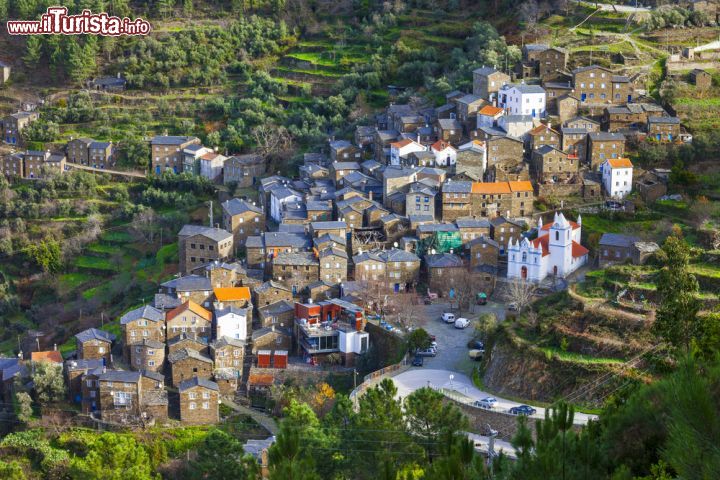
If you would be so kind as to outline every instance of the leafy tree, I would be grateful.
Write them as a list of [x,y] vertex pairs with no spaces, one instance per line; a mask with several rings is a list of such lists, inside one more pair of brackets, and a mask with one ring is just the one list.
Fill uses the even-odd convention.
[[33,363],[33,371],[31,376],[39,402],[45,404],[62,400],[65,394],[65,385],[62,370],[62,366],[46,362]]
[[696,295],[699,290],[699,285],[694,275],[688,271],[688,266],[691,254],[690,248],[684,240],[676,235],[671,235],[665,241],[660,253],[660,261],[663,267],[660,271],[657,282],[660,305],[656,313],[656,318],[653,327],[654,332],[672,347],[688,352],[693,341],[701,337],[703,325],[698,313],[700,309],[700,302]]
[[27,37],[26,44],[26,52],[23,60],[28,67],[31,68],[37,66],[42,54],[42,46],[40,36],[31,35]]
[[129,478],[140,480],[156,480],[156,475],[152,472],[151,463],[147,451],[130,435],[112,433],[106,432],[97,437],[87,448],[87,454],[83,457],[74,457],[71,462],[70,474],[72,478],[115,480],[123,480]]
[[221,480],[230,480],[257,479],[259,474],[257,462],[251,457],[244,455],[242,446],[238,440],[221,430],[211,429],[198,449],[196,459],[191,462],[189,467],[191,479],[200,479],[209,478]]
[[28,423],[32,417],[33,412],[32,405],[32,400],[29,394],[25,392],[16,393],[17,414],[18,420],[24,423]]
[[306,438],[300,436],[300,431],[292,423],[286,422],[282,422],[278,436],[275,443],[270,447],[268,455],[269,459],[269,480],[319,480],[322,478],[315,470],[314,455],[304,455]]
[[441,439],[448,438],[468,428],[468,420],[456,406],[444,401],[444,395],[428,387],[423,387],[413,392],[404,400],[405,416],[411,434],[415,437],[417,442],[425,448],[428,458],[432,459],[438,452],[438,446]]
[[429,347],[431,342],[430,336],[425,329],[421,328],[417,328],[410,333],[406,338],[407,343],[408,347],[408,351],[413,352],[418,349],[425,349]]
[[482,480],[491,478],[489,473],[486,468],[483,458],[475,452],[474,443],[465,436],[461,435],[446,436],[443,446],[443,455],[433,462],[423,478],[431,478],[435,480]]
[[59,243],[53,239],[47,239],[35,244],[29,245],[27,249],[27,256],[38,266],[44,270],[42,271],[53,273],[59,271],[62,265],[62,254]]
[[14,461],[6,462],[0,460],[0,478],[3,478],[5,480],[24,480],[27,478],[25,475],[21,466],[18,462]]

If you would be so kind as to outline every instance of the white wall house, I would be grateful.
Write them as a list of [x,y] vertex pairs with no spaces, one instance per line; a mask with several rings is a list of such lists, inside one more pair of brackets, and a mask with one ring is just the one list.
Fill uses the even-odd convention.
[[517,278],[539,283],[548,276],[566,277],[587,262],[588,250],[580,244],[581,230],[581,217],[577,223],[568,221],[562,213],[556,213],[554,221],[542,226],[540,219],[538,226],[538,237],[533,240],[523,239],[517,242],[510,241],[508,245],[508,278]]
[[301,202],[303,199],[302,195],[296,191],[284,186],[279,186],[270,191],[270,217],[278,223],[282,222],[282,213],[285,205],[289,203],[294,203]]
[[633,166],[629,158],[609,158],[601,166],[603,184],[607,196],[617,199],[621,199],[628,195],[632,190]]
[[486,105],[478,111],[477,116],[477,128],[486,127],[491,127],[495,126],[498,120],[504,113],[504,109],[491,105]]
[[498,127],[503,129],[508,135],[515,137],[524,139],[527,135],[535,126],[532,115],[516,115],[512,114],[510,115],[505,115],[499,118],[497,124]]
[[246,340],[248,336],[247,327],[247,317],[248,313],[247,309],[230,306],[215,311],[216,320],[215,329],[215,338],[227,337],[240,340]]
[[415,152],[426,151],[427,149],[425,146],[415,141],[409,139],[405,139],[400,141],[391,143],[390,146],[390,165],[400,165],[401,159],[405,159],[409,155]]
[[366,352],[369,346],[369,333],[364,331],[360,331],[350,328],[340,328],[339,330],[338,347],[340,351],[345,354],[351,353],[356,354],[361,354]]
[[435,156],[435,162],[437,166],[450,166],[456,164],[457,150],[452,145],[446,142],[439,140],[431,146],[430,150]]
[[508,84],[501,87],[498,96],[498,107],[503,108],[509,115],[529,115],[535,118],[541,118],[546,116],[546,92],[542,87],[537,85],[515,84]]
[[224,164],[227,159],[228,158],[216,152],[212,151],[206,153],[199,158],[200,172],[201,176],[213,181],[221,179]]

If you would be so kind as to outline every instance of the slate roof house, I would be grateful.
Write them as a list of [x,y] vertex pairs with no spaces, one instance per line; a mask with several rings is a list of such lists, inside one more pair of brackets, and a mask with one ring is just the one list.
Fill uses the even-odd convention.
[[75,335],[76,340],[77,356],[80,359],[103,359],[109,366],[112,362],[111,349],[112,343],[115,339],[115,335],[105,331],[93,328],[90,328]]

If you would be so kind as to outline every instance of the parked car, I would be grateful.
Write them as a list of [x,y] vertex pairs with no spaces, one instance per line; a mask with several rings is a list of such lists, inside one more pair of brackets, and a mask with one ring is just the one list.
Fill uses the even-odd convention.
[[477,294],[476,299],[476,303],[479,305],[486,305],[487,303],[487,295],[483,292],[481,292]]
[[430,346],[432,348],[436,350],[437,352],[437,342],[435,341],[431,341]]
[[469,357],[473,360],[477,361],[482,360],[484,354],[484,350],[476,349],[470,349],[468,353]]
[[484,350],[484,344],[482,341],[478,340],[475,340],[470,342],[469,348],[475,349]]
[[456,319],[454,314],[452,313],[443,313],[441,318],[443,322],[448,323],[454,323]]
[[536,414],[536,409],[527,405],[521,405],[519,406],[510,408],[509,413],[513,415],[519,415],[530,416]]
[[462,329],[466,328],[469,324],[470,323],[468,319],[466,318],[458,318],[455,322],[454,324],[455,328]]
[[507,309],[510,311],[519,311],[518,304],[514,302],[507,304]]
[[481,408],[488,409],[494,409],[497,403],[497,399],[493,397],[487,397],[480,400],[474,402],[474,406]]
[[421,367],[423,366],[424,360],[422,356],[417,355],[413,358],[412,362],[412,366]]
[[422,350],[418,349],[415,353],[416,356],[427,357],[435,357],[436,355],[436,350],[432,348]]

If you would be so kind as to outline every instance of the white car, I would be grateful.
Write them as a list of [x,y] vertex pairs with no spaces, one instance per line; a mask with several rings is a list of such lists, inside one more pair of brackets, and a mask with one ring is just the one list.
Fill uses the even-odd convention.
[[454,323],[455,328],[462,329],[466,328],[469,324],[470,323],[468,319],[466,318],[458,318]]
[[441,318],[443,322],[448,323],[455,323],[456,319],[454,314],[452,313],[443,313]]
[[489,397],[473,402],[476,407],[487,409],[494,409],[497,403],[497,399],[493,397]]

